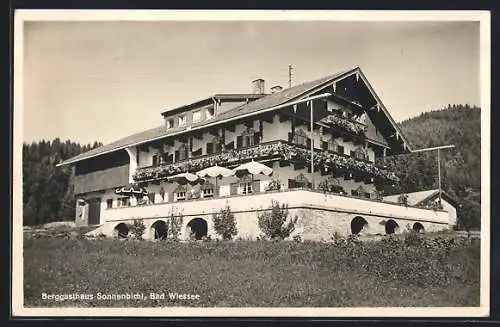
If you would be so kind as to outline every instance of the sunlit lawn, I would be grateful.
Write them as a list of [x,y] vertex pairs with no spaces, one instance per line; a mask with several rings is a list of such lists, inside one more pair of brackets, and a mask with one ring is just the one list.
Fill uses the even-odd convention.
[[[295,307],[402,306],[479,306],[479,260],[480,252],[478,240],[448,241],[430,241],[422,245],[409,245],[401,241],[338,245],[322,243],[266,242],[197,242],[191,243],[69,239],[24,239],[24,292],[25,306],[75,306],[79,307],[98,306],[192,306],[215,307],[228,306]],[[44,292],[50,294],[93,294],[93,300],[76,300],[58,301],[41,299]],[[97,300],[97,293],[108,294],[137,293],[144,293],[145,300]],[[198,300],[168,300],[168,292],[200,295]],[[167,299],[148,300],[149,292],[166,293]]]

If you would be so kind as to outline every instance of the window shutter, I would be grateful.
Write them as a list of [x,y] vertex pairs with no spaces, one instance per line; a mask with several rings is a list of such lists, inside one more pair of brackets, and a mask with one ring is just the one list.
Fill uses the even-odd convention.
[[342,155],[343,155],[345,154],[344,149],[344,147],[339,145],[338,147],[337,145],[337,152]]
[[238,184],[239,183],[231,183],[230,186],[230,195],[235,195],[237,194]]
[[355,151],[351,150],[350,152],[350,156],[354,158],[356,157],[356,155]]
[[238,148],[242,147],[242,136],[237,136],[237,139],[236,148]]
[[311,139],[309,138],[307,138],[306,144],[307,148],[310,148],[311,146]]
[[260,180],[254,180],[253,183],[253,192],[255,193],[260,192]]
[[293,142],[293,134],[294,133],[290,132],[288,134],[288,140],[289,142]]
[[167,163],[173,163],[173,154],[167,154],[166,159],[167,157]]
[[212,154],[213,152],[213,143],[207,143],[206,148],[206,153],[208,154]]
[[152,158],[152,166],[157,166],[158,164],[158,155],[153,155]]
[[255,132],[254,135],[254,145],[259,144],[260,142],[260,134],[262,133],[258,132]]
[[322,141],[322,149],[324,150],[328,150],[328,142],[324,141]]
[[176,150],[175,153],[175,161],[179,161],[180,159],[179,154],[180,154],[178,150]]

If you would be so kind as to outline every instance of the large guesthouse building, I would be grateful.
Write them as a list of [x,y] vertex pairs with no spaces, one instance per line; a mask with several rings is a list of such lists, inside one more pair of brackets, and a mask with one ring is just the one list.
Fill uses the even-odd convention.
[[[377,158],[411,152],[408,141],[372,88],[360,68],[356,68],[285,89],[276,85],[266,92],[264,79],[252,81],[252,91],[247,94],[217,94],[187,105],[162,112],[162,126],[132,135],[69,159],[58,165],[72,165],[74,170],[74,189],[77,199],[75,223],[82,225],[97,225],[106,236],[125,235],[133,220],[142,220],[147,228],[143,237],[153,239],[162,236],[171,217],[182,216],[181,239],[216,237],[212,214],[228,206],[235,216],[239,238],[254,239],[259,236],[258,213],[269,209],[273,201],[288,205],[290,217],[298,217],[293,234],[309,240],[329,240],[333,235],[401,233],[406,230],[435,231],[449,228],[456,223],[456,213],[441,207],[427,207],[384,200],[381,190],[384,185],[398,183],[398,178],[394,173],[376,165]],[[193,178],[199,172],[210,167],[223,167],[233,171],[247,162],[255,168],[239,173]]]

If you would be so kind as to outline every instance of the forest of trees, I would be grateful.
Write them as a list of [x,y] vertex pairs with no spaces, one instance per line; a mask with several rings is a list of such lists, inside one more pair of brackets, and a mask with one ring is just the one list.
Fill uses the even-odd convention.
[[[452,149],[441,150],[441,163],[442,189],[460,200],[461,206],[458,210],[459,229],[478,229],[480,225],[480,206],[481,198],[480,194],[481,180],[481,151],[480,108],[467,105],[450,105],[440,110],[423,113],[416,117],[401,122],[400,126],[407,137],[413,149],[417,149],[451,144],[456,146]],[[437,151],[432,151],[389,157],[384,160],[389,169],[394,170],[402,180],[395,188],[386,188],[386,194],[405,193],[437,188]]]
[[[442,151],[442,186],[444,190],[460,200],[461,206],[458,210],[460,229],[478,229],[480,225],[481,150],[480,145],[480,108],[466,105],[451,105],[440,110],[423,113],[400,124],[413,149],[451,144],[457,148]],[[74,220],[75,200],[71,181],[72,171],[70,167],[54,167],[57,163],[101,145],[98,141],[84,146],[70,141],[61,142],[58,138],[52,141],[44,141],[23,145],[23,193],[24,225],[36,225],[54,221]],[[436,151],[387,157],[384,164],[390,169],[395,171],[401,179],[401,184],[385,189],[386,194],[404,193],[437,188],[437,168]]]
[[23,144],[23,225],[37,225],[55,221],[74,220],[75,210],[75,200],[73,192],[73,186],[70,180],[72,176],[72,168],[67,166],[61,167],[55,167],[57,163],[102,145],[101,143],[95,142],[84,146],[69,140],[62,142],[57,138],[52,141],[47,141],[43,140],[37,143]]

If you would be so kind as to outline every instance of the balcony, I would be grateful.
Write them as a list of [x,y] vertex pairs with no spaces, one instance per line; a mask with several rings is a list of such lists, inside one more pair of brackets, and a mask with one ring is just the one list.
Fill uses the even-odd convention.
[[[227,151],[220,153],[201,156],[174,163],[151,167],[138,168],[135,172],[133,177],[136,182],[144,182],[162,179],[175,174],[186,172],[195,172],[208,167],[215,165],[223,166],[231,168],[254,159],[261,161],[275,159],[301,165],[308,168],[310,164],[310,150],[304,147],[280,140],[244,148]],[[399,180],[395,174],[391,172],[375,166],[374,163],[366,161],[324,150],[315,149],[314,162],[315,169],[325,169],[347,173],[360,174],[366,177],[375,178],[382,182],[394,182]]]
[[362,123],[352,120],[345,118],[335,114],[330,114],[321,121],[327,124],[334,128],[351,134],[355,136],[364,136],[366,129],[366,125]]

